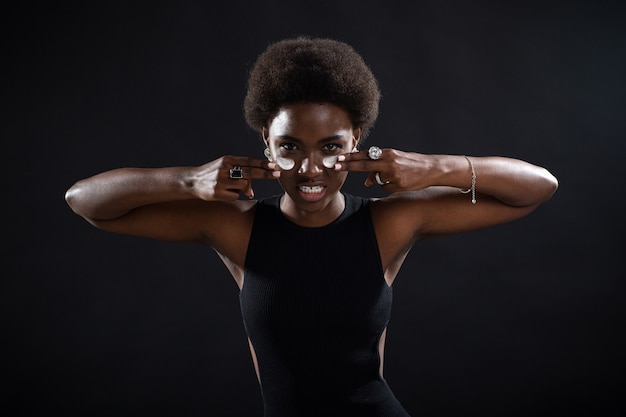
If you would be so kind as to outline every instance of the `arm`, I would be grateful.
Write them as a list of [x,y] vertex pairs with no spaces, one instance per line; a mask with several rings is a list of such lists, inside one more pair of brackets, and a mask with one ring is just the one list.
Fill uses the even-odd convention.
[[484,196],[491,196],[506,205],[516,207],[537,206],[546,201],[551,197],[558,187],[558,181],[546,169],[520,160],[503,157],[470,157],[451,155],[427,155],[423,170],[419,168],[420,162],[425,156],[417,154],[412,154],[410,163],[413,168],[413,172],[406,171],[400,174],[399,179],[398,191],[418,190],[430,186],[446,186],[469,190],[472,186],[472,175],[476,175],[475,185],[476,191]]
[[[122,168],[104,172],[77,182],[66,193],[66,201],[74,211],[98,228],[114,232],[167,240],[186,241],[197,241],[217,233],[224,217],[232,213],[241,212],[243,205],[237,202],[240,192],[253,198],[252,179],[265,178],[276,178],[279,174],[274,165],[258,159],[227,156],[198,167],[136,168]],[[229,169],[240,165],[244,171],[244,179],[229,179]]]
[[[403,224],[404,230],[408,230],[413,238],[468,231],[514,220],[528,214],[552,196],[558,185],[556,178],[543,168],[517,159],[498,157],[469,157],[470,164],[464,156],[450,155],[428,155],[385,149],[380,160],[370,160],[365,151],[340,157],[339,169],[353,170],[370,172],[365,185],[375,184],[375,173],[380,171],[380,179],[390,182],[383,186],[384,190],[393,194],[379,204],[385,219],[394,218],[396,224]],[[475,184],[477,203],[472,205],[470,196],[458,190],[471,188],[472,165],[476,176]],[[389,220],[383,220],[390,227]]]
[[104,172],[77,182],[65,193],[65,200],[75,213],[92,222],[111,220],[122,217],[134,209],[154,204],[198,198],[194,194],[194,183],[188,179],[193,177],[193,167],[173,167],[148,169],[144,168],[122,168]]

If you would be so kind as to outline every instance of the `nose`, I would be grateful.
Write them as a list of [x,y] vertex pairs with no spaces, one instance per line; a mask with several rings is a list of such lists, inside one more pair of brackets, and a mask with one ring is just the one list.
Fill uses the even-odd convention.
[[319,161],[311,155],[303,159],[299,169],[298,168],[298,173],[309,177],[314,177],[318,175],[322,172],[322,168],[320,166],[321,161]]

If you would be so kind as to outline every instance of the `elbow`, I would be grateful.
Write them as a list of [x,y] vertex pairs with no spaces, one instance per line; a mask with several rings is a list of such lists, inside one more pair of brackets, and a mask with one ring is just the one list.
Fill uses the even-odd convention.
[[65,192],[64,198],[69,207],[76,213],[84,217],[82,213],[81,207],[83,206],[82,202],[85,200],[84,195],[84,189],[79,181],[76,183]]
[[542,202],[548,201],[555,193],[557,190],[559,185],[558,180],[555,176],[551,174],[548,170],[544,169],[543,175],[544,187]]
[[529,180],[521,193],[519,194],[520,198],[516,200],[509,200],[507,204],[516,207],[531,207],[533,210],[549,200],[550,200],[558,188],[558,182],[557,178],[544,168],[539,168]]
[[78,191],[77,188],[78,188],[76,183],[73,186],[68,189],[65,193],[64,197],[65,201],[72,210],[75,211],[74,207],[76,203]]

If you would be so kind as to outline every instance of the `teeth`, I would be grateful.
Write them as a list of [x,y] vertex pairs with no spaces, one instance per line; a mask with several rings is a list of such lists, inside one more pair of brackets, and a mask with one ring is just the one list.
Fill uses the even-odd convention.
[[311,187],[307,186],[299,186],[300,190],[305,193],[320,193],[323,191],[323,187],[321,186],[315,186]]

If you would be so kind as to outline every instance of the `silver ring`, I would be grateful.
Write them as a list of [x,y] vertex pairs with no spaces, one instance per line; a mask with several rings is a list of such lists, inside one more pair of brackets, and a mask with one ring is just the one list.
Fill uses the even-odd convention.
[[380,172],[376,172],[375,175],[375,179],[378,185],[382,185],[380,186],[386,185],[390,183],[390,181],[385,181],[387,182],[382,181],[380,177]]
[[382,156],[382,151],[379,147],[375,146],[371,146],[368,151],[368,157],[373,160],[377,160],[381,158]]
[[243,177],[243,172],[240,166],[236,166],[229,170],[229,177],[232,179],[242,179]]

